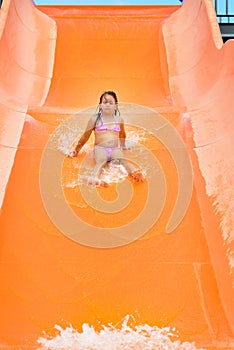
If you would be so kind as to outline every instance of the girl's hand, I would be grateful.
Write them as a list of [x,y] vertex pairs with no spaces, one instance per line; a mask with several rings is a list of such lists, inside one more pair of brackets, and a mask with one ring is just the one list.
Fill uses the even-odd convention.
[[124,150],[131,150],[132,147],[130,146],[122,146],[121,149]]
[[76,157],[78,155],[78,151],[74,150],[75,151],[70,151],[68,154],[69,157]]

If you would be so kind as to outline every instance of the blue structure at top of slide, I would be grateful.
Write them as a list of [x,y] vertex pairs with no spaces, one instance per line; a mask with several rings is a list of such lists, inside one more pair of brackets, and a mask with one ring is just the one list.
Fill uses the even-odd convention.
[[34,0],[35,5],[177,5],[181,3],[181,0]]

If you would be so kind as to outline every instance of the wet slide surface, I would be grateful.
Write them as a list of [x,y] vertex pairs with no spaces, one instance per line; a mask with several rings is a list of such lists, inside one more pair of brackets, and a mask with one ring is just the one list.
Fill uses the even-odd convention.
[[[233,44],[228,42],[222,47],[212,11],[211,1],[187,1],[183,6],[121,7],[39,7],[40,11],[27,0],[4,1],[0,14],[1,26],[0,84],[1,134],[1,190],[2,194],[0,252],[1,295],[0,344],[5,349],[38,348],[37,339],[47,334],[54,336],[56,324],[64,329],[70,325],[78,332],[82,332],[82,325],[88,324],[98,330],[110,323],[118,330],[130,314],[129,326],[150,325],[146,338],[154,339],[155,349],[164,343],[151,337],[155,328],[176,327],[182,348],[232,349],[234,321],[232,266],[233,247],[232,232],[232,157],[233,124],[231,114],[233,99]],[[112,205],[119,200],[115,183],[98,191],[100,197],[95,203],[96,192],[84,185],[84,179],[92,164],[92,139],[78,158],[72,159],[65,156],[74,139],[81,134],[89,116],[94,113],[102,91],[110,89],[116,91],[120,100],[119,108],[126,122],[127,137],[133,146],[125,155],[144,168],[147,180],[141,184],[134,184],[128,178],[120,185],[131,184],[130,201],[119,209],[103,210],[98,205]],[[168,222],[179,198],[181,199],[176,222],[171,233],[167,233]],[[103,231],[112,233],[122,227],[121,235],[105,244],[100,238]],[[113,348],[117,341],[110,337],[98,347],[103,350]],[[77,225],[78,235],[67,232],[74,217],[79,218]],[[140,349],[150,349],[147,339],[138,343]],[[93,244],[83,243],[81,235],[91,236]],[[49,141],[49,150],[45,164],[42,159]],[[127,333],[122,332],[121,344],[126,344]],[[56,209],[51,219],[50,205]],[[192,175],[187,158],[191,160]],[[72,214],[67,216],[67,206]],[[169,348],[176,349],[172,342]]]

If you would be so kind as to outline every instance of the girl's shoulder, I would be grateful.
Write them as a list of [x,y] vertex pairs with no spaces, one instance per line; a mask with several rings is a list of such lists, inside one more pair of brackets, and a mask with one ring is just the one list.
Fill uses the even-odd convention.
[[95,126],[96,120],[96,116],[91,116],[88,121],[87,128],[89,130],[94,128]]
[[89,119],[89,124],[91,124],[95,125],[95,124],[97,117],[96,115],[92,115]]
[[122,115],[116,115],[116,117],[115,118],[118,123],[124,123],[124,119]]

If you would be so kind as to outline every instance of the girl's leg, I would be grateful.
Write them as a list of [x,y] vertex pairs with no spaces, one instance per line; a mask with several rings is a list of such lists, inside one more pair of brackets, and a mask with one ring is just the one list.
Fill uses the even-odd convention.
[[134,181],[138,182],[142,182],[144,181],[144,177],[140,169],[135,167],[135,166],[126,160],[124,155],[120,149],[116,149],[112,151],[111,155],[111,159],[114,160],[118,160],[125,168],[129,175]]
[[100,178],[101,171],[104,165],[106,164],[107,160],[107,155],[105,149],[100,147],[95,147],[94,152],[94,158],[96,163],[93,169],[91,177],[88,179],[88,183],[91,185],[98,186],[108,186],[108,185],[104,180],[103,182]]

